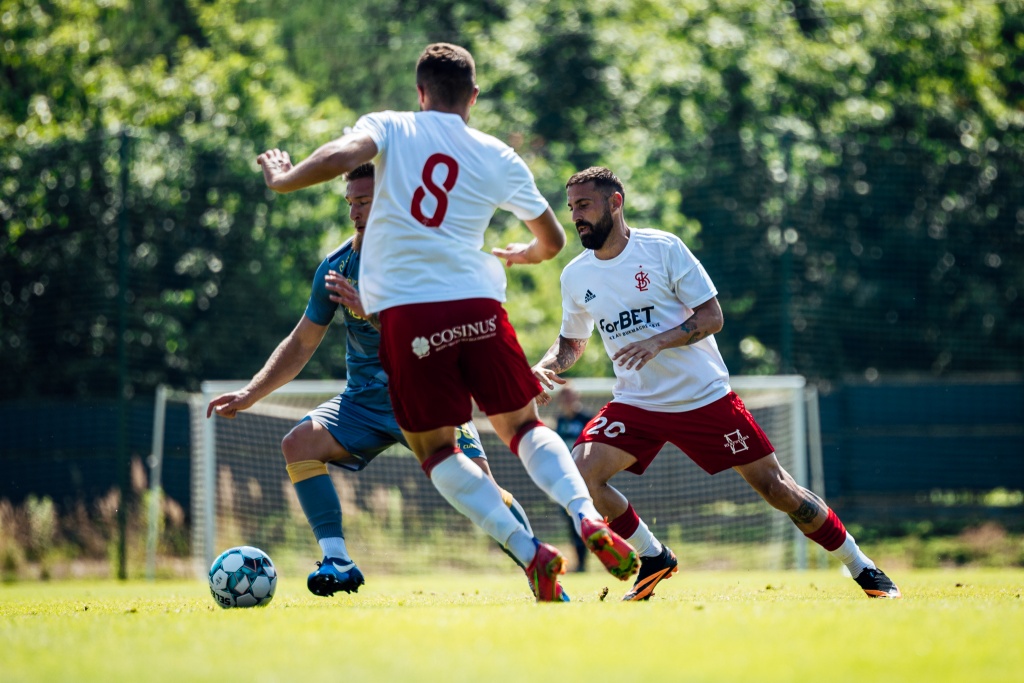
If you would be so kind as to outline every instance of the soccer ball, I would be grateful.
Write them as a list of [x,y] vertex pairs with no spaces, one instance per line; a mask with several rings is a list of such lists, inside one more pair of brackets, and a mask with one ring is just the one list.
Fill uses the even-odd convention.
[[276,570],[269,556],[260,549],[250,546],[229,548],[216,558],[210,567],[209,582],[212,597],[222,608],[263,606],[270,602],[275,592],[277,581]]

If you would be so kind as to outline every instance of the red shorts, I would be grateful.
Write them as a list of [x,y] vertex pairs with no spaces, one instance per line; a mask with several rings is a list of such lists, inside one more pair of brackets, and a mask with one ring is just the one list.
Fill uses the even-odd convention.
[[590,442],[607,444],[627,452],[635,457],[637,462],[626,470],[639,475],[644,472],[667,442],[674,444],[710,475],[733,467],[750,463],[774,452],[772,444],[736,394],[732,393],[706,406],[690,411],[673,413],[655,412],[620,403],[610,402],[589,422],[576,441],[576,445]]
[[469,299],[454,301],[405,305],[386,309],[380,313],[382,329],[379,357],[389,377],[389,391],[398,424],[406,431],[418,432],[462,424],[472,419],[472,398],[487,415],[500,414],[521,409],[541,392],[540,384],[533,374],[505,311],[499,302],[489,299]]

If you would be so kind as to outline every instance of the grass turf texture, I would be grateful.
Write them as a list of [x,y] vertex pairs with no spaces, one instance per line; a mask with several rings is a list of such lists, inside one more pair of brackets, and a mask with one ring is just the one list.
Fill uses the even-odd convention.
[[[91,582],[23,583],[0,586],[0,681],[224,681],[244,678],[262,681],[539,681],[677,680],[696,681],[1020,681],[1024,667],[1024,570],[942,570],[893,572],[906,597],[901,601],[867,600],[852,581],[835,571],[756,573],[681,572],[661,586],[650,603],[619,603],[628,586],[599,573],[571,574],[563,581],[575,601],[568,605],[535,605],[522,575],[370,576],[359,594],[320,598],[307,594],[303,578],[283,578],[268,608],[223,610],[213,604],[204,582]],[[604,587],[611,589],[605,601],[598,599]]]

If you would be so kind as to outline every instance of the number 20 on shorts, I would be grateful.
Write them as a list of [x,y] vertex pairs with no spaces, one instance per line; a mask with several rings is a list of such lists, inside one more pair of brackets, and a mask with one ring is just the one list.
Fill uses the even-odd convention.
[[602,433],[606,438],[614,438],[626,432],[626,426],[621,422],[617,421],[609,423],[607,417],[601,416],[595,420],[592,426],[586,430],[587,435],[594,436]]

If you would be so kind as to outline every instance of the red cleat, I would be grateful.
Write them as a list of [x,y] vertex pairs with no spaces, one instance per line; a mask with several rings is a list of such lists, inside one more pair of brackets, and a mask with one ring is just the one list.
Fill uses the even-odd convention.
[[635,550],[626,540],[610,529],[606,522],[597,520],[581,519],[581,536],[587,546],[597,557],[611,574],[621,580],[626,580],[639,570],[639,559]]
[[535,557],[525,570],[532,590],[538,602],[564,602],[562,587],[558,581],[558,576],[566,572],[566,560],[556,548],[548,544],[537,543],[537,551]]

